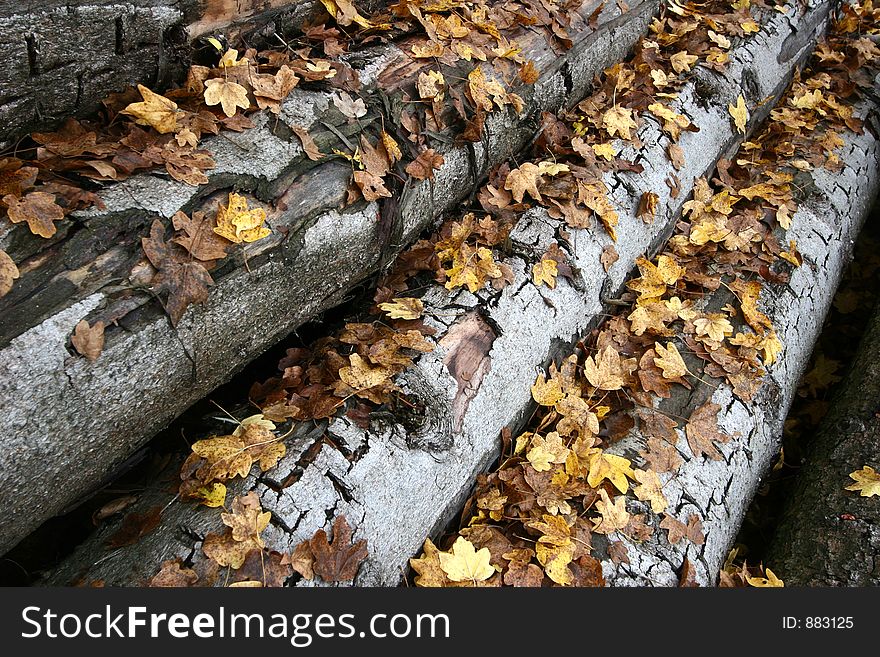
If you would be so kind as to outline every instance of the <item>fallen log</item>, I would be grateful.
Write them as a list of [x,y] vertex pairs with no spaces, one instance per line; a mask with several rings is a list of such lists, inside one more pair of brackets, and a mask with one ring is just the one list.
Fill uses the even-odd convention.
[[[361,202],[342,210],[352,169],[347,164],[314,162],[307,157],[291,127],[310,129],[323,153],[344,146],[357,131],[398,123],[399,117],[386,116],[382,98],[397,103],[425,66],[409,57],[406,45],[390,44],[350,55],[370,112],[355,122],[342,115],[327,92],[295,90],[284,103],[277,121],[265,113],[256,116],[257,127],[240,134],[222,134],[203,143],[217,161],[207,184],[196,188],[159,175],[139,175],[107,187],[99,193],[107,208],[80,212],[76,221],[63,222],[51,240],[37,239],[21,224],[0,226],[0,243],[23,272],[10,293],[0,300],[0,367],[7,373],[0,382],[0,398],[10,410],[0,420],[9,447],[0,458],[0,470],[8,484],[0,494],[0,551],[8,549],[30,530],[94,487],[158,430],[300,324],[339,304],[351,288],[382,268],[395,254],[468,193],[489,169],[531,140],[539,113],[573,103],[582,97],[597,72],[622,57],[645,30],[659,2],[648,0],[625,10],[590,0],[579,6],[572,47],[560,55],[546,35],[527,30],[517,33],[523,56],[533,61],[541,76],[535,84],[516,88],[525,105],[523,113],[494,113],[487,116],[483,143],[453,145],[455,130],[445,130],[444,162],[433,178],[406,187],[398,200],[399,212],[389,212],[390,230],[383,235],[378,204]],[[156,215],[169,218],[179,210],[215,212],[218,196],[232,188],[268,204],[272,235],[239,249],[212,273],[215,283],[206,303],[192,306],[175,328],[151,295],[137,289],[138,262],[143,260],[141,238]],[[103,351],[95,363],[71,356],[70,333],[81,319],[107,324]],[[41,493],[50,488],[58,493],[48,498]]]
[[880,508],[875,497],[865,497],[848,487],[858,485],[849,474],[862,471],[865,466],[880,470],[880,371],[875,365],[880,354],[880,307],[874,312],[849,371],[830,404],[830,409],[815,435],[811,437],[805,458],[767,553],[766,564],[789,586],[877,586],[880,582],[880,567],[876,556],[880,553]]
[[[357,529],[356,536],[367,540],[370,554],[355,580],[358,585],[391,585],[401,582],[409,558],[418,551],[425,537],[444,529],[460,509],[476,477],[498,457],[501,429],[519,426],[532,410],[530,387],[538,370],[599,324],[608,310],[607,300],[618,297],[638,256],[656,251],[668,238],[697,177],[710,174],[719,158],[734,154],[741,140],[765,118],[822,31],[830,5],[820,2],[808,8],[771,16],[757,35],[731,48],[729,65],[721,76],[700,68],[670,106],[691,118],[701,131],[682,134],[679,144],[685,153],[678,194],[666,186],[665,152],[669,142],[653,119],[645,122],[639,134],[644,171],[609,173],[605,180],[614,206],[620,210],[618,261],[605,272],[599,258],[611,239],[596,230],[573,229],[565,242],[571,264],[582,273],[570,284],[560,279],[555,289],[539,288],[531,283],[531,266],[557,237],[558,223],[538,208],[521,217],[510,238],[517,255],[507,260],[515,280],[501,291],[452,292],[435,285],[423,297],[429,323],[439,331],[437,348],[400,377],[400,383],[419,409],[419,418],[376,420],[364,431],[345,418],[332,419],[326,427],[302,426],[288,442],[288,454],[268,473],[229,485],[234,495],[254,490],[273,519],[264,536],[271,549],[287,551],[343,514]],[[214,512],[174,503],[164,511],[158,528],[132,545],[107,553],[102,544],[119,525],[113,524],[98,532],[45,581],[55,584],[99,579],[110,585],[144,582],[156,572],[162,560],[177,557],[195,562],[202,558],[198,539],[221,525]],[[743,136],[727,118],[727,106],[743,94],[755,109]],[[660,211],[652,224],[635,217],[643,191],[658,193]],[[171,495],[153,492],[139,501],[138,508],[164,507]]]

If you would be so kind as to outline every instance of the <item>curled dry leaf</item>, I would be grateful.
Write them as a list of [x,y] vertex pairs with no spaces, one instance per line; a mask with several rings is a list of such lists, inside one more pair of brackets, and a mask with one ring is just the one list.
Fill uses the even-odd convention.
[[354,181],[360,189],[364,197],[368,201],[375,201],[384,197],[392,197],[391,193],[385,186],[382,178],[368,171],[355,171],[353,175]]
[[314,140],[306,129],[299,126],[292,126],[291,128],[300,140],[304,151],[309,159],[315,161],[322,159],[325,155],[321,153]]
[[249,209],[247,200],[244,196],[231,192],[229,195],[227,205],[218,204],[215,233],[228,240],[235,243],[254,242],[271,234],[271,230],[264,225],[267,216],[265,209],[260,207]]
[[76,325],[74,333],[71,337],[71,341],[74,347],[79,354],[85,357],[90,361],[94,362],[102,352],[104,344],[104,331],[105,327],[102,321],[97,322],[91,327],[87,320],[83,319]]
[[129,104],[120,114],[131,116],[136,124],[152,127],[161,134],[176,132],[178,128],[177,121],[178,116],[181,112],[176,103],[161,95],[155,93],[145,86],[138,84],[137,87],[144,101]]

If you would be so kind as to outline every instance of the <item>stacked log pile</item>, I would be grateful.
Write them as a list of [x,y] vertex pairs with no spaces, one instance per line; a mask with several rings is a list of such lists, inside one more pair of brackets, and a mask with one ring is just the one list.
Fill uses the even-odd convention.
[[[691,194],[703,194],[700,181],[727,161],[765,120],[824,32],[831,3],[820,2],[763,15],[759,33],[734,43],[721,73],[698,67],[669,106],[698,128],[670,140],[661,121],[646,120],[637,133],[642,149],[621,154],[641,163],[639,168],[606,172],[604,182],[610,202],[620,215],[616,226],[603,215],[608,231],[618,234],[611,253],[612,238],[598,228],[575,227],[560,231],[558,219],[542,206],[523,212],[509,236],[508,285],[502,288],[450,291],[449,286],[431,286],[421,297],[425,323],[435,331],[434,346],[399,377],[398,383],[418,410],[418,417],[363,420],[346,416],[294,426],[284,457],[268,472],[226,482],[233,496],[253,493],[272,518],[262,537],[269,549],[288,554],[304,541],[344,516],[371,547],[354,583],[362,585],[398,584],[425,538],[447,529],[471,492],[476,475],[485,471],[501,452],[500,434],[521,428],[535,409],[531,385],[550,360],[567,354],[618,306],[639,256],[653,257],[682,224],[682,212]],[[659,516],[641,501],[629,506],[644,513],[649,531],[638,540],[624,534],[610,559],[610,543],[596,542],[604,581],[617,585],[714,584],[759,479],[777,452],[781,426],[854,239],[878,190],[878,142],[872,130],[843,134],[837,171],[812,170],[808,192],[786,222],[785,238],[795,244],[783,259],[798,263],[785,284],[769,285],[761,296],[761,313],[785,349],[764,358],[767,370],[761,387],[743,395],[742,382],[722,375],[691,354],[685,360],[693,384],[676,390],[656,408],[670,417],[695,417],[709,402],[717,406],[719,444],[700,455],[680,427],[673,446],[681,465],[664,483],[667,515],[689,525],[692,516],[702,525],[700,540],[668,541]],[[111,585],[147,582],[169,558],[190,565],[205,561],[201,540],[223,528],[216,511],[192,505],[168,504],[175,493],[155,491],[143,495],[134,511],[163,508],[157,527],[134,544],[105,552],[103,543],[119,526],[111,524],[89,540],[47,580],[53,583],[99,580]],[[480,176],[459,180],[460,163],[439,171],[431,189],[433,210],[396,232],[401,242],[411,241],[433,216],[450,210]],[[570,274],[550,288],[536,285],[534,267],[562,242]],[[649,435],[633,426],[608,447],[607,454],[636,459],[649,443]],[[716,313],[747,295],[719,285],[700,300],[700,311]],[[517,148],[506,141],[477,154],[480,171],[488,171]],[[665,155],[674,140],[683,159],[671,185]],[[351,258],[360,233],[355,230],[336,240],[351,247],[338,257]],[[658,209],[650,223],[641,216],[647,191]],[[752,110],[741,126],[729,118],[742,103]],[[586,91],[586,78],[564,86],[575,99]],[[876,108],[865,98],[855,108],[859,117],[869,117]],[[320,279],[310,279],[312,298],[328,276],[322,270]],[[415,212],[419,190],[400,204]],[[330,290],[320,311],[340,297]],[[447,164],[457,162],[452,150],[445,152]],[[765,272],[768,280],[782,279],[779,273]],[[262,254],[255,248],[249,263]],[[346,283],[330,282],[335,291]]]

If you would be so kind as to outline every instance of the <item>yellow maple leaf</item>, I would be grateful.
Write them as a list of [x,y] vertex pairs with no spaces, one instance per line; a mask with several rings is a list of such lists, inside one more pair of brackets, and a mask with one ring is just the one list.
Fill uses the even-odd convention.
[[610,136],[618,135],[627,140],[632,138],[631,130],[635,129],[638,126],[632,117],[632,109],[616,106],[606,111],[602,118],[602,124]]
[[634,479],[634,473],[629,459],[606,453],[601,450],[597,449],[590,455],[589,470],[587,482],[592,488],[597,488],[602,481],[607,479],[622,493],[626,493],[629,486],[628,479]]
[[625,503],[626,498],[622,495],[615,498],[614,502],[611,501],[605,489],[599,489],[600,500],[596,502],[596,508],[602,517],[598,519],[594,519],[594,530],[598,533],[608,534],[625,528],[629,522],[630,516],[626,510]]
[[784,587],[784,582],[775,575],[768,567],[765,571],[766,577],[757,577],[747,576],[746,578],[749,585],[755,587]]
[[467,286],[471,294],[479,291],[486,283],[489,278],[495,279],[503,277],[503,272],[496,262],[490,249],[481,246],[475,250],[467,244],[462,244],[458,251],[454,254],[452,268],[445,270],[448,279],[444,286],[450,290],[459,287]]
[[470,581],[474,583],[485,580],[495,574],[495,569],[490,562],[491,553],[489,549],[484,547],[477,551],[472,543],[460,535],[453,544],[451,552],[439,552],[440,567],[450,580],[457,582]]
[[340,379],[347,385],[356,390],[365,390],[381,384],[390,379],[393,373],[392,371],[384,367],[373,367],[357,353],[353,353],[349,356],[350,366],[340,367],[339,374]]
[[536,556],[540,564],[544,567],[544,571],[551,580],[560,585],[567,585],[573,583],[573,576],[567,565],[571,562],[575,552],[575,546],[572,542],[565,545],[557,545],[540,542],[536,544]]
[[262,208],[248,209],[248,203],[246,198],[233,192],[229,194],[227,206],[219,205],[214,232],[228,240],[237,243],[257,241],[271,234],[271,230],[263,225],[266,219],[266,211]]
[[202,504],[210,508],[224,507],[226,497],[227,489],[225,485],[218,482],[213,483],[200,487],[186,497],[198,500]]
[[655,344],[654,348],[658,355],[653,359],[655,365],[661,368],[663,378],[672,380],[682,377],[688,373],[688,369],[674,343],[668,342],[665,347],[659,342]]
[[746,128],[749,117],[749,113],[742,95],[740,93],[736,105],[730,104],[728,106],[728,110],[733,120],[738,131],[742,134],[746,134]]
[[657,473],[653,470],[648,470],[634,469],[634,479],[640,484],[634,487],[633,492],[639,500],[646,501],[650,503],[653,512],[657,514],[662,513],[668,506],[668,502],[662,492],[662,484]]
[[440,564],[440,551],[428,537],[424,543],[422,556],[418,558],[411,558],[409,561],[411,567],[417,574],[414,581],[415,585],[421,587],[444,587],[449,585],[449,581]]
[[389,302],[379,304],[379,308],[383,310],[392,319],[415,320],[422,316],[424,309],[423,302],[419,299],[411,297],[405,297],[403,298],[396,298]]
[[865,497],[880,496],[880,475],[871,467],[866,465],[848,475],[856,482],[844,488],[847,490],[860,492],[861,496]]
[[536,471],[542,472],[549,471],[553,464],[560,464],[565,463],[570,452],[557,432],[552,432],[545,438],[537,434],[532,437],[531,444],[531,449],[527,452],[526,457]]
[[636,359],[621,359],[620,354],[609,345],[604,348],[596,357],[589,356],[585,359],[584,372],[590,384],[601,390],[618,390],[622,388],[628,376],[636,367]]
[[532,271],[533,281],[536,286],[540,286],[542,282],[552,289],[556,288],[557,265],[556,261],[550,258],[545,258],[533,265]]
[[591,147],[597,157],[601,157],[608,161],[612,160],[617,156],[618,152],[610,142],[607,143],[590,145]]
[[321,0],[328,13],[335,19],[340,26],[348,26],[354,23],[364,28],[372,28],[376,27],[383,28],[386,26],[374,24],[360,14],[351,0]]
[[553,406],[566,396],[559,382],[556,378],[550,378],[548,381],[543,374],[538,374],[535,382],[531,388],[533,399],[539,404],[543,406]]
[[689,71],[692,66],[698,61],[698,56],[689,54],[685,51],[680,51],[672,56],[670,60],[673,70],[677,73],[681,73]]
[[402,158],[403,156],[398,144],[388,133],[383,130],[381,133],[381,138],[382,142],[391,164],[393,164]]
[[710,313],[693,321],[698,336],[704,335],[716,342],[720,342],[724,340],[725,336],[733,334],[733,327],[725,315],[721,313]]
[[417,83],[417,88],[421,99],[439,102],[443,100],[443,91],[445,84],[445,79],[442,73],[438,71],[429,71],[420,73]]
[[137,87],[144,100],[141,102],[131,103],[124,109],[120,113],[134,118],[136,124],[152,127],[163,134],[177,131],[177,116],[180,111],[176,103],[161,95],[155,93],[145,86],[138,84]]
[[250,102],[247,97],[247,92],[245,88],[238,83],[218,78],[215,78],[205,81],[206,87],[204,93],[205,104],[211,106],[220,104],[223,111],[227,117],[231,117],[235,115],[238,107],[245,109],[250,108]]

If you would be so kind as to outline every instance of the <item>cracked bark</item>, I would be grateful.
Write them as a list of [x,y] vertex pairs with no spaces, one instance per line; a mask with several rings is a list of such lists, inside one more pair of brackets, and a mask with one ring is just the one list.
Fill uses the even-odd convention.
[[876,498],[862,497],[856,492],[844,490],[845,486],[854,482],[847,475],[868,465],[880,470],[880,370],[876,366],[880,353],[880,305],[875,310],[852,366],[811,443],[803,466],[797,474],[797,481],[776,531],[768,553],[767,564],[790,586],[880,586],[880,507]]
[[[436,286],[422,298],[440,339],[460,322],[472,321],[476,309],[495,335],[488,350],[488,367],[462,413],[460,432],[453,428],[461,385],[445,362],[454,360],[442,343],[399,378],[402,386],[423,402],[427,417],[417,446],[409,440],[413,429],[393,419],[377,419],[366,432],[340,417],[311,435],[327,434],[333,441],[322,443],[294,437],[288,453],[271,477],[285,486],[268,488],[252,477],[232,489],[234,495],[256,489],[265,507],[281,518],[298,519],[295,531],[289,533],[270,528],[266,544],[287,551],[319,529],[329,527],[334,515],[344,513],[371,550],[356,579],[356,585],[391,585],[400,582],[410,557],[419,550],[425,537],[442,530],[459,511],[478,473],[486,469],[498,455],[500,430],[521,425],[532,411],[530,389],[537,370],[599,324],[609,309],[602,299],[619,294],[637,256],[656,250],[671,230],[696,178],[712,170],[718,157],[735,150],[740,140],[725,110],[743,91],[740,80],[753,79],[753,101],[769,98],[750,120],[751,131],[767,114],[799,63],[809,55],[829,6],[821,2],[791,16],[772,15],[758,36],[733,48],[726,76],[711,76],[715,95],[701,98],[702,79],[693,79],[683,90],[674,109],[689,116],[702,130],[681,136],[685,156],[681,194],[674,200],[664,182],[667,172],[665,153],[668,143],[655,122],[647,120],[640,133],[645,172],[609,174],[606,180],[621,218],[617,248],[620,258],[605,274],[598,259],[610,240],[599,230],[573,230],[566,249],[583,276],[576,286],[561,280],[555,290],[540,290],[528,282],[530,266],[557,236],[557,223],[539,209],[525,213],[511,237],[518,254],[506,260],[515,272],[515,282],[500,292],[450,292]],[[137,583],[153,575],[162,559],[200,553],[185,528],[200,534],[219,529],[219,517],[210,510],[175,503],[166,510],[159,529],[135,545],[106,556],[101,543],[115,526],[102,529],[46,580],[57,585],[77,579],[102,579],[109,584]],[[683,491],[674,503],[701,505],[703,494],[723,508],[722,490],[740,501],[750,497],[752,481],[739,482],[724,461],[723,482],[714,482],[712,472],[694,471],[695,491]],[[645,572],[659,583],[673,582],[681,556],[646,550],[642,558],[632,555],[634,574],[608,572],[605,577],[616,583],[644,583]],[[873,184],[874,141],[860,136],[859,177],[846,177],[855,201]],[[833,223],[841,205],[828,205],[828,218],[802,214],[804,226],[815,220],[841,238],[834,243],[833,262],[843,261],[846,241],[858,221]],[[812,341],[802,321],[781,320],[779,326],[804,335],[802,347],[790,346],[792,357],[772,373],[784,380],[791,369],[793,378]],[[649,226],[634,216],[642,190],[659,193],[661,212]],[[813,257],[827,253],[828,246],[797,233],[802,252]],[[777,57],[783,44],[798,32],[800,48],[781,63]],[[713,542],[700,576],[707,581],[721,549]],[[729,421],[742,419],[744,429],[753,418],[730,401]],[[787,302],[782,311],[821,312],[819,301],[806,308]],[[806,291],[817,282],[813,272],[792,281]],[[341,499],[330,477],[347,483],[350,499]],[[300,462],[308,444],[317,445],[314,458],[306,466]],[[141,501],[144,506],[167,502],[170,496],[158,494]],[[731,464],[747,459],[749,445],[729,457]],[[762,467],[760,458],[742,470],[748,473]],[[833,266],[819,272],[823,277],[840,271]],[[833,287],[833,277],[820,283]],[[829,178],[829,191],[838,179]]]
[[[102,481],[109,472],[182,411],[235,374],[244,365],[300,325],[342,302],[352,288],[375,273],[438,217],[467,195],[489,168],[517,152],[533,137],[541,112],[574,103],[584,95],[596,73],[623,57],[644,31],[660,2],[647,0],[626,9],[604,5],[595,27],[578,30],[573,47],[560,55],[543,36],[525,28],[516,36],[526,58],[533,60],[542,74],[536,85],[515,89],[526,102],[524,114],[494,113],[486,121],[487,136],[482,144],[441,147],[446,161],[433,179],[408,186],[398,199],[400,209],[388,244],[378,230],[379,205],[364,202],[341,210],[350,174],[349,166],[309,161],[289,126],[308,128],[324,153],[365,127],[397,124],[397,117],[385,116],[383,97],[396,107],[404,87],[418,78],[419,70],[400,45],[389,44],[349,55],[371,112],[349,125],[325,92],[294,89],[278,118],[256,114],[257,127],[240,134],[225,134],[204,142],[217,162],[208,184],[197,189],[158,175],[139,175],[101,190],[107,210],[84,212],[61,224],[52,240],[37,239],[19,225],[0,226],[0,244],[24,272],[13,290],[0,301],[0,367],[8,373],[0,381],[0,399],[13,411],[0,417],[0,432],[10,441],[0,458],[0,470],[8,484],[0,492],[0,551],[8,549],[27,532]],[[215,210],[217,200],[232,188],[268,205],[273,235],[232,253],[214,273],[215,284],[206,303],[190,308],[175,331],[151,296],[132,288],[127,276],[140,256],[140,238],[156,214],[169,219],[176,211]],[[82,318],[109,324],[104,350],[95,364],[72,356],[68,335]],[[579,9],[584,26],[599,0],[584,0]],[[440,136],[452,143],[457,135],[451,130]],[[50,500],[40,493],[46,489],[58,491]],[[381,84],[382,77],[393,77],[393,84]]]

